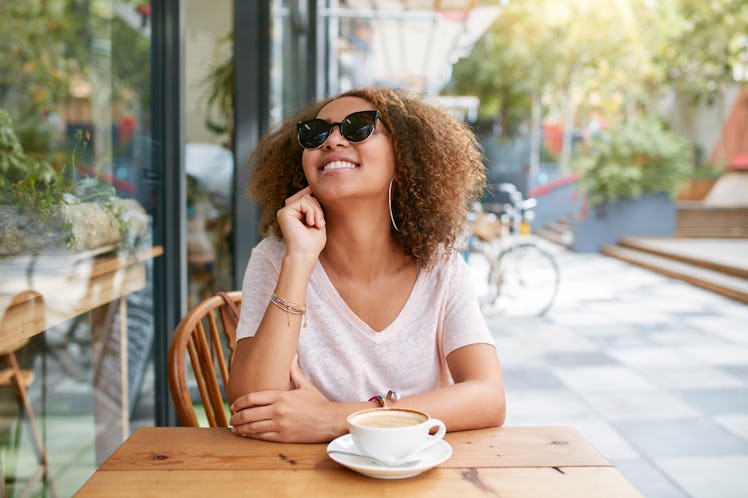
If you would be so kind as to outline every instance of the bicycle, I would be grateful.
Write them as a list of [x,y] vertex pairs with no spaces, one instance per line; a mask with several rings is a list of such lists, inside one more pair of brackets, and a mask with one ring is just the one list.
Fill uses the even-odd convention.
[[487,279],[476,287],[484,314],[531,315],[542,316],[550,309],[556,297],[560,281],[559,267],[553,255],[538,245],[532,233],[531,223],[534,216],[533,209],[538,201],[532,198],[526,200],[513,184],[501,183],[498,189],[508,195],[509,202],[502,205],[477,204],[469,216],[470,229],[463,254],[478,278],[476,284],[487,274]]

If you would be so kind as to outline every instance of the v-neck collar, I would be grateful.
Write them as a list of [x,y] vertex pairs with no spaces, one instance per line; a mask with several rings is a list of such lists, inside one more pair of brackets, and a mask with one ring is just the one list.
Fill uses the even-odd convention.
[[423,270],[418,267],[416,279],[411,289],[407,300],[392,322],[380,331],[376,331],[353,311],[338,292],[321,263],[317,261],[313,273],[322,291],[328,299],[330,304],[335,307],[342,316],[357,330],[373,342],[378,343],[384,342],[401,328],[401,324],[406,321],[412,312],[413,303],[417,301],[421,293],[425,276]]

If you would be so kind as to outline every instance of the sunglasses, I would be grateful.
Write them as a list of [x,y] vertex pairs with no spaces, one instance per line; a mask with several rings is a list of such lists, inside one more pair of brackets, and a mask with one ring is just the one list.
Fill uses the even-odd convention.
[[361,111],[352,113],[345,117],[341,122],[333,123],[318,118],[300,122],[296,124],[296,133],[299,144],[305,149],[316,149],[322,146],[330,135],[334,127],[338,126],[341,135],[348,141],[352,143],[359,143],[364,141],[372,135],[376,128],[376,125],[379,114],[377,110],[370,110],[368,111]]

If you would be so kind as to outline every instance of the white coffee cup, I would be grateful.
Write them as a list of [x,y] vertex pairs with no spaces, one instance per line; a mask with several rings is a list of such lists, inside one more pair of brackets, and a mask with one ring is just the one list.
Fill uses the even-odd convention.
[[[446,427],[442,421],[430,417],[427,413],[416,410],[392,407],[394,408],[376,408],[359,411],[349,415],[347,419],[349,431],[353,441],[359,452],[386,463],[398,462],[441,441],[446,433]],[[434,428],[438,429],[435,434],[429,434]]]

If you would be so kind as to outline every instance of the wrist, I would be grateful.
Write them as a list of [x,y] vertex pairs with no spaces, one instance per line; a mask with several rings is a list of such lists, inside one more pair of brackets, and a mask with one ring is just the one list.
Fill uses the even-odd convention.
[[287,271],[304,275],[310,277],[314,267],[318,259],[318,255],[311,252],[297,251],[287,251],[283,257],[281,263],[282,271]]

